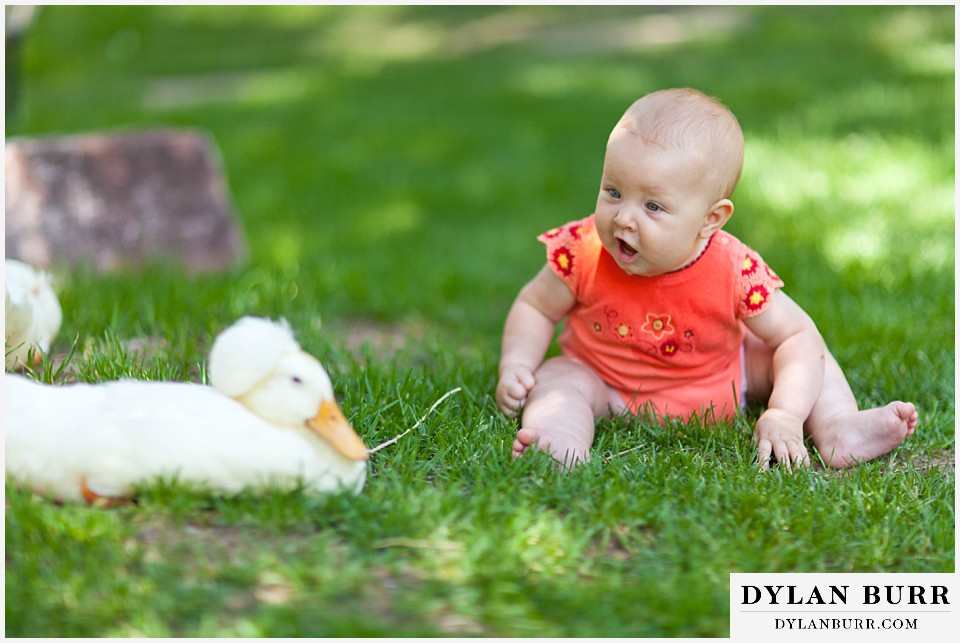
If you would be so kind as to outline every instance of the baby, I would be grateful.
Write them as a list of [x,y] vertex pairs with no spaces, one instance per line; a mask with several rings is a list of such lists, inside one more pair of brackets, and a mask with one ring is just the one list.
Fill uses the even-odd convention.
[[[671,89],[651,93],[632,104],[608,138],[595,214],[542,234],[538,239],[546,245],[547,264],[518,294],[505,323],[496,399],[501,410],[512,418],[522,410],[522,422],[512,447],[516,456],[535,446],[568,465],[589,457],[596,419],[625,412],[713,420],[735,417],[746,399],[767,404],[755,427],[758,461],[766,468],[772,457],[788,470],[811,463],[803,438],[806,430],[824,463],[837,469],[885,455],[914,432],[919,416],[913,404],[899,401],[860,411],[848,383],[809,315],[782,291],[783,282],[752,249],[722,229],[735,209],[730,198],[741,174],[744,142],[737,118],[719,102],[693,89]],[[560,321],[567,320],[558,342],[563,355],[543,361]]]

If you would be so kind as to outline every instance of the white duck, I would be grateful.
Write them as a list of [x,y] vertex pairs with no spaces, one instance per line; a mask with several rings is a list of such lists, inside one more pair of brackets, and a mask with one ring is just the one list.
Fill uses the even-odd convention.
[[121,504],[135,493],[135,486],[161,476],[198,484],[212,491],[230,494],[248,488],[274,484],[287,488],[302,482],[306,490],[324,492],[345,488],[359,494],[365,482],[368,451],[337,405],[328,374],[315,358],[301,350],[287,324],[247,316],[217,336],[210,354],[208,369],[212,386],[188,383],[132,381],[57,386],[43,385],[14,374],[5,374],[5,471],[18,483],[61,501],[81,501],[102,506]]
[[49,275],[17,260],[6,259],[4,266],[5,298],[5,370],[20,368],[27,365],[29,349],[34,348],[34,365],[40,360],[38,349],[47,352],[62,323],[61,307],[51,286]]

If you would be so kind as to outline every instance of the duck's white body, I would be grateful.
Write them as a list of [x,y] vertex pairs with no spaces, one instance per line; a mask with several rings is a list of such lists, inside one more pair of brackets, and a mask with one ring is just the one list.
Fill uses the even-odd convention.
[[62,311],[58,300],[50,284],[49,275],[17,260],[6,259],[4,265],[5,301],[5,369],[12,369],[26,365],[30,349],[41,349],[46,353],[62,322]]
[[[333,402],[325,371],[309,354],[292,352],[239,396],[240,402],[211,386],[186,383],[130,381],[60,386],[43,385],[15,374],[5,374],[6,472],[19,483],[58,500],[69,501],[131,497],[135,486],[161,477],[175,479],[229,495],[246,488],[301,485],[309,491],[326,492],[342,489],[360,492],[366,477],[366,451]],[[319,419],[318,406],[328,415],[338,417],[361,449],[346,457],[306,425]],[[215,354],[211,356],[211,376],[217,368],[239,369],[242,360],[231,362],[222,357],[214,364]],[[244,380],[257,376],[256,371],[246,376],[234,370],[230,374]],[[300,420],[282,421],[283,413]]]

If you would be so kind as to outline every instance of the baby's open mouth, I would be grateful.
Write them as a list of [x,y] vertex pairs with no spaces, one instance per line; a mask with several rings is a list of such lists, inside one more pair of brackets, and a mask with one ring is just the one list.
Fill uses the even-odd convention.
[[633,257],[639,252],[634,248],[621,239],[617,239],[620,252],[624,255],[628,257]]

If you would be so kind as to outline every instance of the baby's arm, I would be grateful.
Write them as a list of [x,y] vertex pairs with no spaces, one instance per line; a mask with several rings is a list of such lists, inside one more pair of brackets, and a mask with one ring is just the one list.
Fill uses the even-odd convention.
[[506,321],[503,337],[496,399],[499,407],[507,416],[514,417],[535,383],[534,373],[541,363],[551,343],[556,326],[572,308],[575,302],[575,297],[571,289],[546,265],[536,277],[524,286],[511,308]]
[[809,458],[803,442],[803,426],[820,394],[823,386],[826,347],[823,339],[812,320],[801,307],[781,291],[777,290],[769,307],[759,315],[745,320],[745,324],[773,351],[772,378],[772,391],[765,411],[757,421],[758,461],[765,467],[771,455],[790,469],[793,462],[809,467]]

